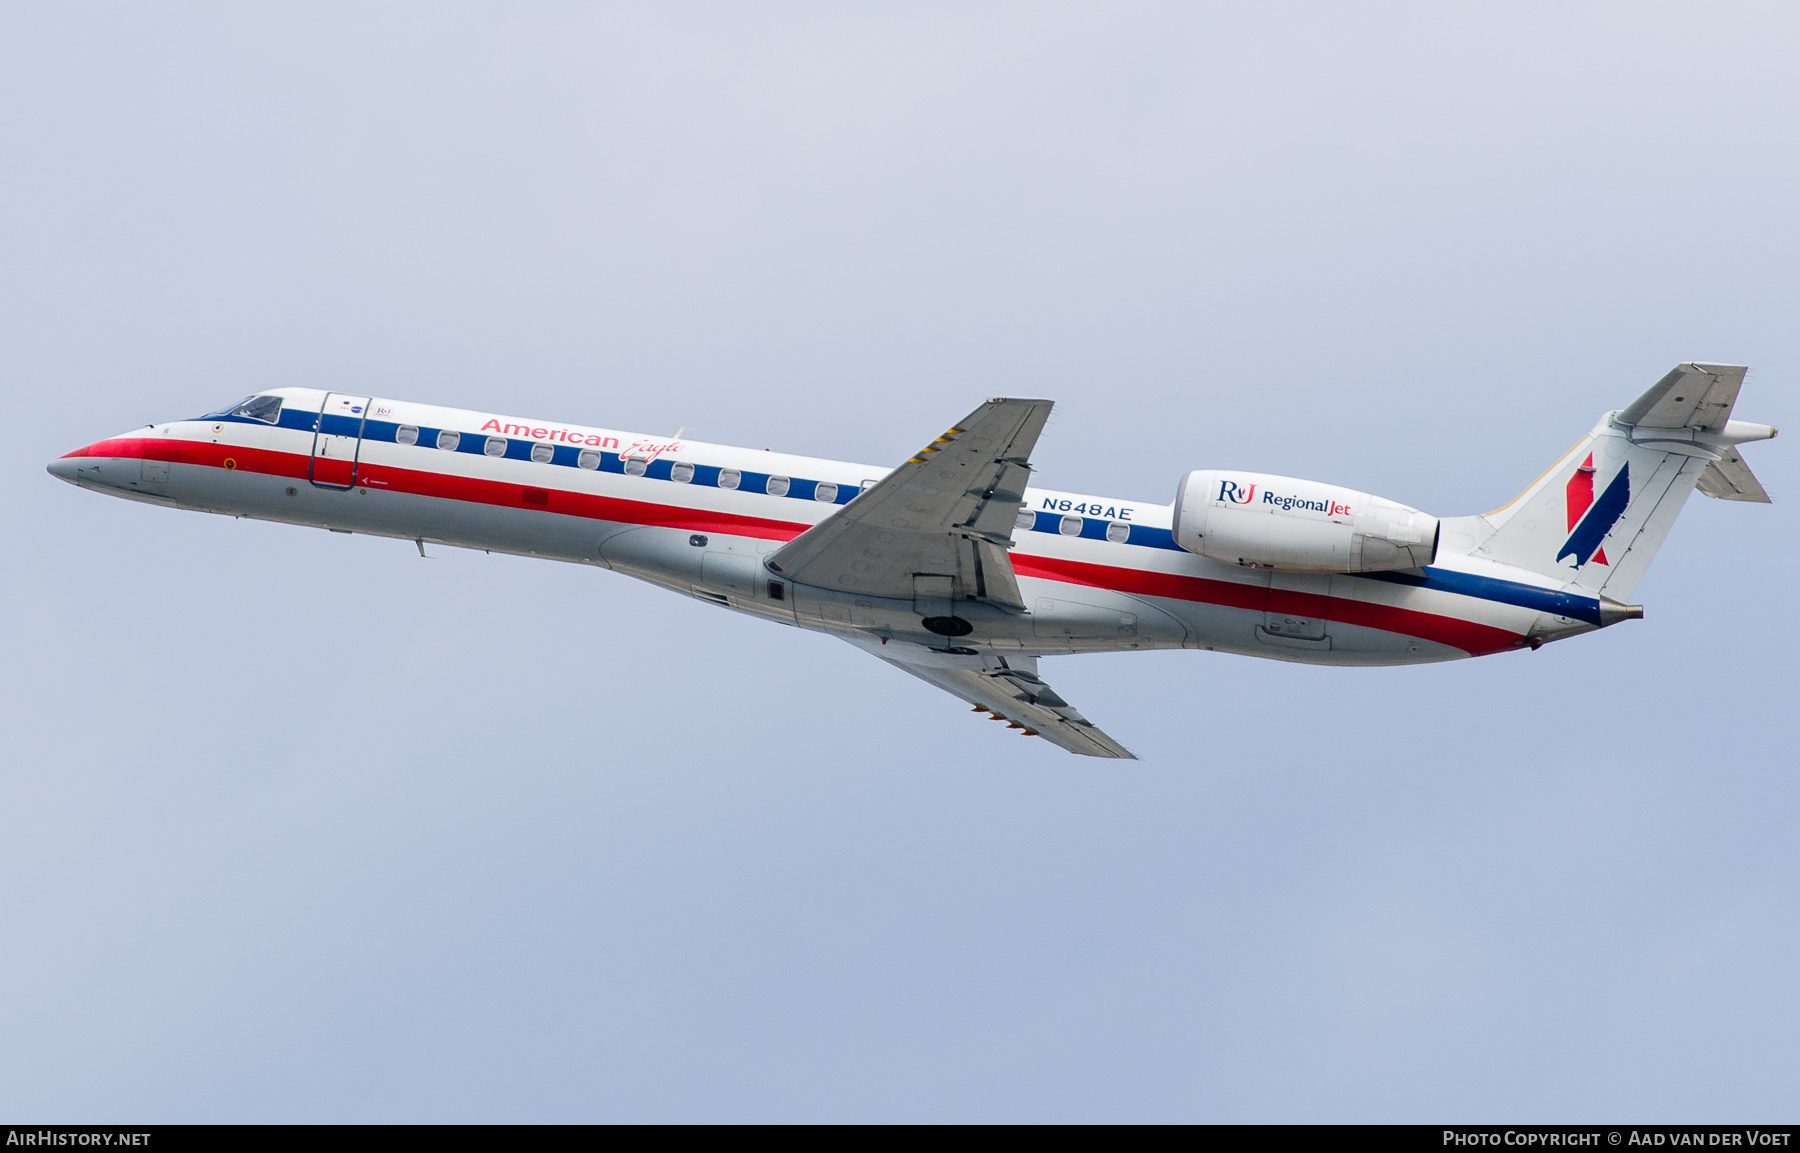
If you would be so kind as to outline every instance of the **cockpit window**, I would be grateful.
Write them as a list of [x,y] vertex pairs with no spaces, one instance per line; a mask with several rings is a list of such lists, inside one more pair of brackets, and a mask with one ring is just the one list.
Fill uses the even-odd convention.
[[262,395],[247,398],[236,405],[213,415],[241,416],[271,424],[278,423],[283,400],[278,396]]

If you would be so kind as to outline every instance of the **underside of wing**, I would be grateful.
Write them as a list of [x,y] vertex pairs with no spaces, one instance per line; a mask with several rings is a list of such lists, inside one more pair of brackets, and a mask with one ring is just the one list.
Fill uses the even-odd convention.
[[944,601],[947,616],[957,600],[977,600],[1020,611],[1024,608],[1007,552],[1030,474],[1029,456],[1053,406],[1049,400],[998,398],[989,401],[824,521],[804,533],[769,557],[769,568],[801,584],[877,596]]
[[977,712],[984,712],[1029,736],[1039,736],[1072,753],[1085,756],[1136,760],[1135,756],[1079,713],[1038,676],[1035,656],[989,654],[956,662],[915,646],[895,644],[884,646],[853,641],[888,663],[970,703]]

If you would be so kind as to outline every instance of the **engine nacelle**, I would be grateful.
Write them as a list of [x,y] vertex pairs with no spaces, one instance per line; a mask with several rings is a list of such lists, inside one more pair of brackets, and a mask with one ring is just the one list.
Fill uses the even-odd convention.
[[1435,517],[1385,499],[1331,485],[1270,475],[1207,470],[1191,472],[1183,478],[1174,506],[1175,541],[1185,550],[1228,563],[1290,571],[1353,573],[1422,567],[1435,559],[1440,524]]

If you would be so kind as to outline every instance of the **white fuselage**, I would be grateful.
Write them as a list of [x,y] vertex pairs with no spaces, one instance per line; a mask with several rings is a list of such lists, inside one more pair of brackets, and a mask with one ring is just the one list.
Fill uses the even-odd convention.
[[[923,628],[913,602],[794,585],[765,568],[761,558],[844,506],[889,468],[305,389],[284,389],[278,423],[223,415],[156,425],[96,443],[54,463],[52,472],[84,487],[182,508],[602,566],[747,613],[868,643],[943,644]],[[1169,505],[1031,487],[1009,551],[1027,612],[969,606],[973,632],[955,643],[977,650],[1042,654],[1186,647],[1324,664],[1377,665],[1436,661],[1509,650],[1593,629],[1586,601],[1562,592],[1546,577],[1460,554],[1415,572],[1354,575],[1280,572],[1223,563],[1192,554],[1174,543]]]

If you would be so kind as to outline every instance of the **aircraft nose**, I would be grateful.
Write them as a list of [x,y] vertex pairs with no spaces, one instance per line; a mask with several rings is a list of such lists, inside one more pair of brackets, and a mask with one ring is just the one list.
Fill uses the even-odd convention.
[[47,472],[56,477],[71,483],[76,483],[80,458],[70,457],[63,457],[52,461],[47,466]]

